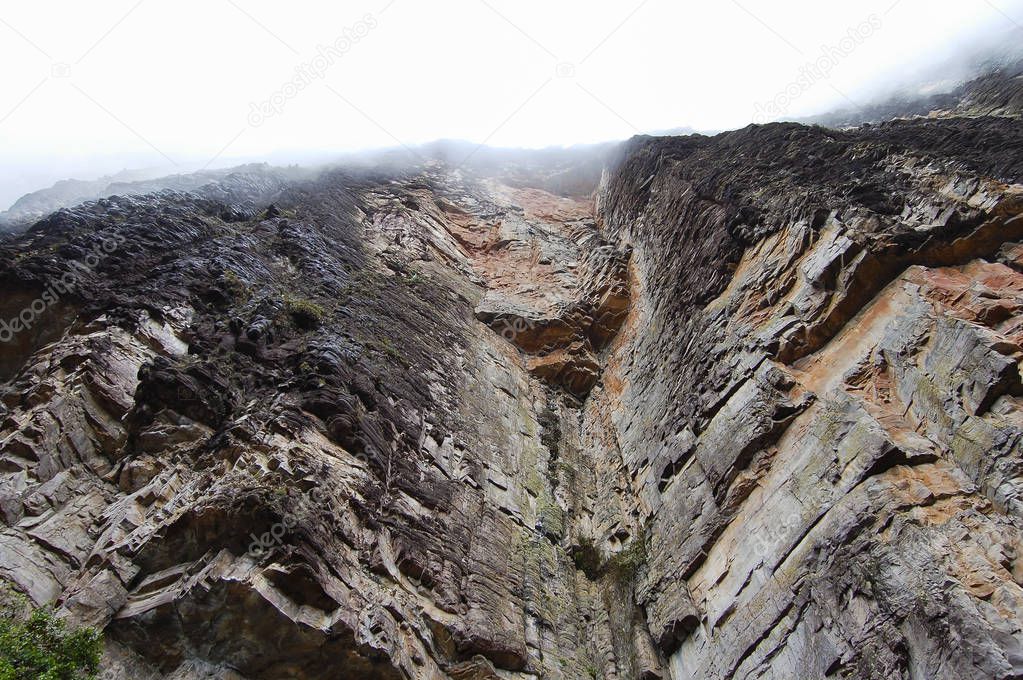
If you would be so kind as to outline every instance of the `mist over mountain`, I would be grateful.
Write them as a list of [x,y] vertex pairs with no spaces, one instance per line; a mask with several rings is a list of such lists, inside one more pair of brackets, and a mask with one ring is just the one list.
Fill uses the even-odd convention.
[[[454,8],[397,2],[361,8],[226,2],[173,8],[129,4],[92,35],[96,16],[114,10],[68,5],[59,26],[32,6],[0,11],[0,27],[16,39],[10,87],[20,98],[0,122],[11,152],[0,164],[12,205],[0,217],[0,679],[205,680],[788,680],[795,678],[1006,680],[1023,677],[1023,63],[1015,4],[913,3],[678,7],[470,2]],[[242,108],[242,132],[234,105],[269,72],[282,83]],[[86,105],[65,121],[60,106],[75,91]],[[18,90],[43,55],[49,76]]]
[[[771,102],[758,103],[753,120],[757,123],[786,120],[837,127],[850,126],[908,116],[938,114],[960,107],[958,113],[973,114],[1019,111],[1019,79],[1023,61],[1023,29],[1007,20],[959,38],[957,42],[890,68],[857,85],[854,100],[836,94],[830,108],[802,116],[792,115],[784,87],[780,93],[783,105],[770,110]],[[242,158],[236,164],[220,162],[216,170],[207,170],[199,160],[192,164],[199,172],[188,172],[188,163],[175,167],[163,161],[150,167],[139,166],[139,156],[108,155],[93,163],[85,177],[104,167],[115,170],[95,179],[75,179],[74,174],[61,177],[51,188],[42,183],[31,191],[18,190],[15,186],[26,186],[24,176],[9,184],[8,194],[0,193],[0,203],[5,197],[14,203],[0,215],[0,224],[8,230],[64,206],[121,192],[142,194],[160,187],[184,189],[195,187],[243,164],[260,163],[318,168],[334,164],[371,163],[384,158],[400,158],[404,152],[410,161],[427,158],[450,161],[452,155],[476,156],[486,144],[448,140],[418,145],[394,144],[392,139],[376,150],[332,152],[321,149],[295,149]],[[856,55],[852,48],[847,55],[837,50],[828,55],[828,45],[822,46],[819,55],[835,61],[823,64],[826,70],[807,71],[805,65],[794,83],[802,90],[827,88],[833,68],[841,67],[841,61]],[[719,126],[702,129],[678,125],[635,131],[658,136],[688,134],[715,134],[727,128]],[[16,168],[20,176],[35,162],[25,159]],[[54,169],[41,170],[52,177]],[[791,99],[798,103],[802,93]]]

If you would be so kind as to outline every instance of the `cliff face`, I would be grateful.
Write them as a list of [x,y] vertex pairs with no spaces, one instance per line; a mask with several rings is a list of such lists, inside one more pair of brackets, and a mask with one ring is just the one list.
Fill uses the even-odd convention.
[[596,154],[527,160],[488,158],[486,166],[430,161],[399,169],[336,169],[309,180],[262,171],[231,175],[190,191],[106,199],[59,211],[0,246],[0,320],[7,322],[0,347],[0,578],[74,620],[106,629],[105,678],[819,678],[1013,678],[1023,674],[1022,436],[1023,432],[1023,131],[1014,117],[898,121],[844,132],[779,123],[708,137],[636,138],[613,153],[595,187]]
[[634,142],[619,172],[608,180],[601,206],[609,229],[634,246],[638,296],[601,394],[592,396],[588,408],[608,412],[630,492],[646,516],[650,558],[635,590],[653,637],[667,657],[673,678],[764,677],[1014,677],[1020,672],[1019,453],[1019,262],[1016,241],[1023,233],[1018,126],[1014,121],[986,119],[965,122],[902,122],[845,133],[786,126],[752,129],[708,140]]

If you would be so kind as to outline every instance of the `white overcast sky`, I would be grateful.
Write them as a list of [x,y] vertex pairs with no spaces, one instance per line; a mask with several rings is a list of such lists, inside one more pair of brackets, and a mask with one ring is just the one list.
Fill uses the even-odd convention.
[[[91,178],[127,167],[160,167],[172,172],[258,159],[458,138],[503,146],[546,146],[626,138],[634,133],[683,127],[727,130],[753,121],[756,104],[770,101],[799,77],[800,67],[822,57],[824,45],[840,48],[850,29],[872,21],[876,28],[847,55],[835,57],[829,77],[799,91],[783,117],[795,117],[868,100],[882,83],[892,82],[965,46],[1023,25],[1023,0],[795,0],[787,1],[559,0],[384,0],[317,2],[298,0],[105,0],[97,2],[39,0],[0,3],[0,54],[4,81],[0,93],[0,210],[21,194],[65,177]],[[323,70],[315,63],[318,48],[335,42],[348,28],[365,34]],[[302,67],[309,85],[297,93],[281,94]],[[280,112],[256,117],[251,106],[274,98]]]

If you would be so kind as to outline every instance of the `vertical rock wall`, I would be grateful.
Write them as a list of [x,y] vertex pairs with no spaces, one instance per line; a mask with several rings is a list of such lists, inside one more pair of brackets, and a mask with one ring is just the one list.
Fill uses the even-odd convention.
[[[1018,161],[1019,130],[1014,121],[986,119],[972,122],[902,122],[845,133],[789,126],[753,128],[711,139],[637,140],[606,180],[601,213],[607,233],[633,245],[638,299],[600,393],[591,396],[595,430],[612,423],[610,455],[624,455],[623,470],[609,474],[602,485],[614,490],[624,475],[646,529],[649,556],[634,593],[673,678],[792,677],[1009,678],[1021,673],[1019,455],[1021,279],[1015,241],[1023,235],[1023,189]],[[598,534],[611,550],[616,524],[608,520]]]
[[[106,629],[105,678],[552,678],[1011,678],[1021,674],[1020,438],[1023,199],[1020,129],[1011,118],[906,121],[842,132],[792,125],[753,127],[715,137],[637,138],[617,151],[597,188],[556,178],[589,176],[589,167],[456,169],[434,161],[412,167],[330,171],[313,180],[248,174],[184,192],[104,199],[57,212],[0,247],[1,319],[29,310],[32,324],[0,347],[0,578],[67,617]],[[31,303],[69,271],[75,282],[36,314]]]

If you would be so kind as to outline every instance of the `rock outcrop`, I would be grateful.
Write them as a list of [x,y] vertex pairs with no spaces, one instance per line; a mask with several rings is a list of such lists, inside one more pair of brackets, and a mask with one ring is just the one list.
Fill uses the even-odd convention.
[[[615,441],[630,488],[621,496],[638,500],[650,555],[634,594],[674,678],[789,677],[1014,677],[1020,673],[1019,460],[1019,285],[1016,239],[1023,236],[1021,166],[1000,154],[1019,154],[1019,126],[1005,119],[900,122],[845,133],[789,126],[755,128],[712,139],[635,141],[600,195],[607,230],[634,247],[639,296],[603,382],[610,388],[587,403],[597,432]],[[597,533],[608,538],[624,520],[609,518]],[[609,412],[612,424],[595,425]]]
[[[1023,28],[1017,27],[1008,35],[1004,36],[1003,53],[975,54],[972,59],[988,64],[986,68],[972,68],[981,74],[952,87],[949,72],[961,69],[972,60],[959,57],[956,63],[950,63],[935,73],[937,82],[915,84],[916,93],[896,95],[879,102],[872,102],[854,108],[801,119],[800,122],[838,127],[858,126],[867,123],[878,123],[898,118],[922,117],[941,118],[992,116],[1019,118],[1023,113],[1023,55],[1019,47],[1023,34]],[[922,96],[918,93],[937,90],[934,94]]]
[[105,678],[504,678],[1011,678],[1023,676],[1023,382],[1023,130],[1012,116],[894,121],[845,131],[775,123],[709,137],[634,138],[609,156],[599,180],[593,152],[532,164],[490,154],[486,166],[430,160],[402,167],[336,168],[305,180],[266,169],[183,191],[107,198],[59,210],[0,246],[0,517],[0,576],[38,604],[55,603],[62,615],[106,630]]

